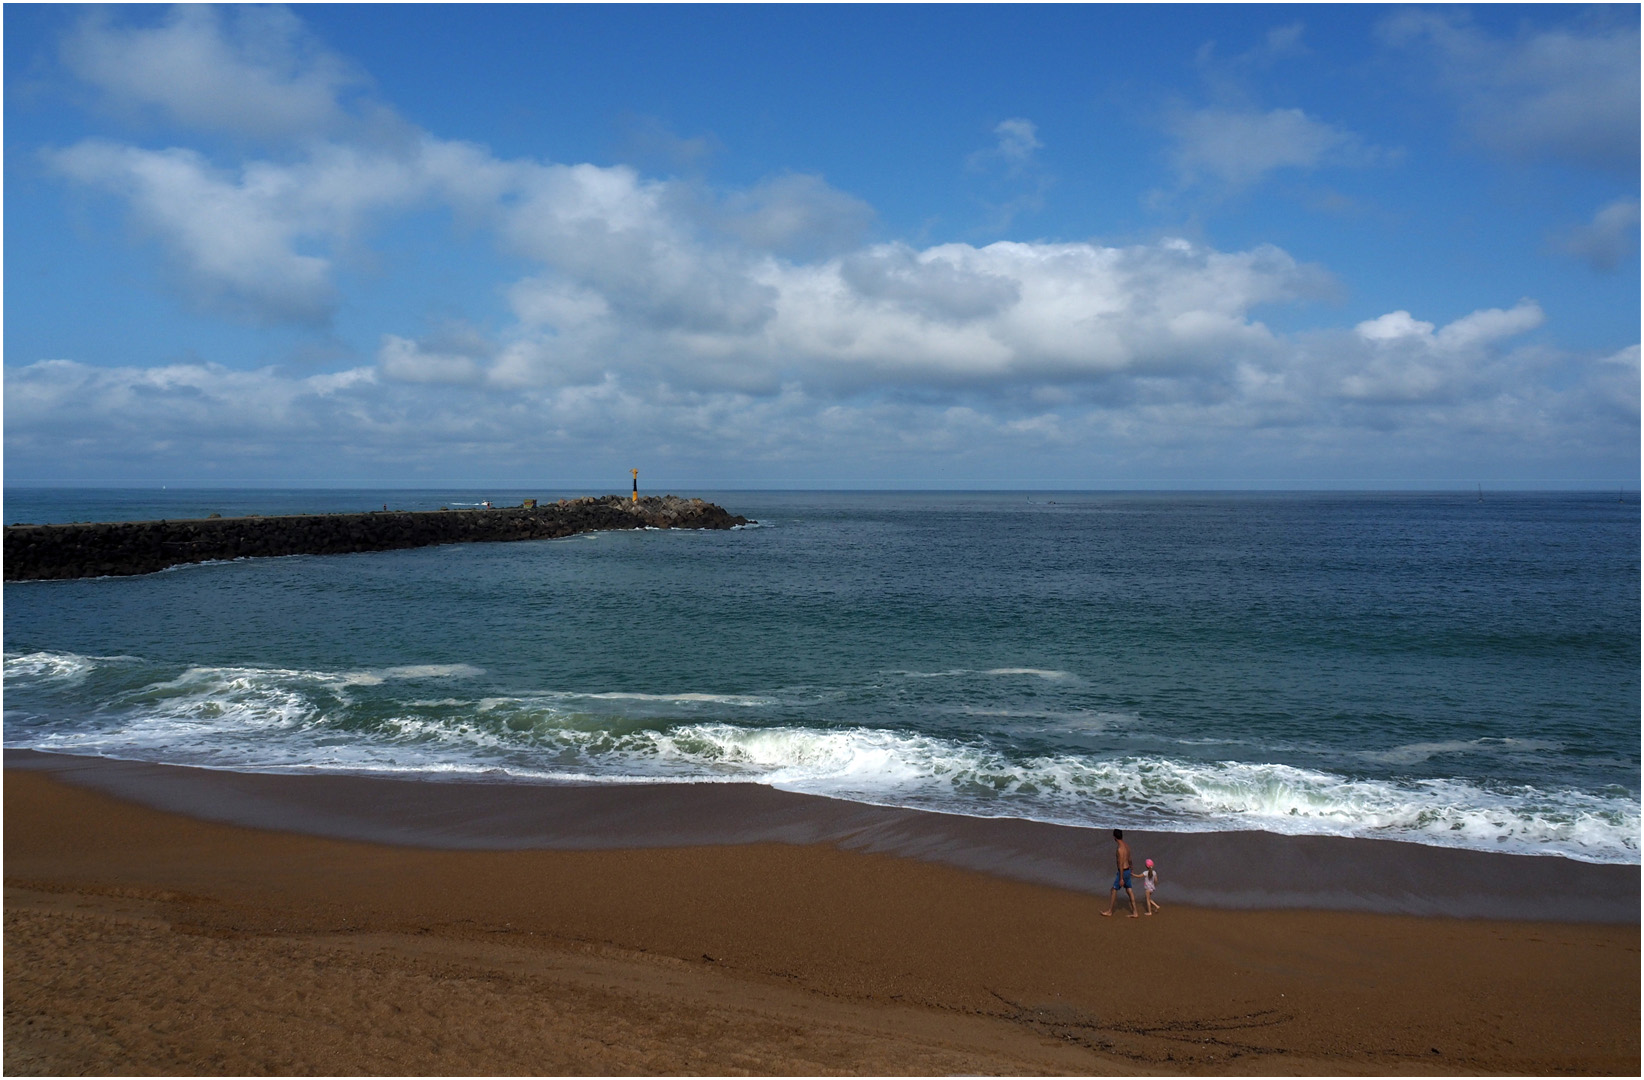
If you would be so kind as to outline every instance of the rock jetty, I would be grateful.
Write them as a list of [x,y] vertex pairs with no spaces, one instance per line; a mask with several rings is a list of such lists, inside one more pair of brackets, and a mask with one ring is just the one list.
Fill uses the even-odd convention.
[[551,539],[590,531],[649,528],[728,529],[749,521],[703,500],[666,496],[643,497],[636,501],[613,495],[501,508],[450,511],[324,514],[161,521],[7,526],[4,531],[4,579],[10,581],[146,574],[181,564],[252,557],[368,552],[456,543]]

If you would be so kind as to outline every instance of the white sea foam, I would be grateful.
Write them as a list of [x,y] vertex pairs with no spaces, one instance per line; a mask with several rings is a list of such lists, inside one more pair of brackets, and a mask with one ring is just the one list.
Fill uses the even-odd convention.
[[1063,681],[1072,680],[1076,678],[1072,673],[1066,671],[1023,667],[1004,667],[984,670],[983,674],[1004,676],[1013,675],[1023,675],[1036,677],[1050,681]]
[[906,670],[891,671],[886,674],[922,679],[949,678],[972,676],[1029,676],[1051,681],[1077,681],[1079,677],[1070,672],[1060,670],[1023,667],[1001,667],[988,669],[969,669],[963,668],[929,672]]
[[456,744],[466,743],[474,747],[494,750],[508,747],[510,742],[505,735],[482,725],[461,720],[454,721],[417,717],[390,717],[380,722],[380,732],[389,739]]
[[4,659],[4,678],[8,683],[15,679],[81,680],[96,666],[97,658],[51,652],[35,652],[24,654],[7,654]]
[[289,730],[310,725],[323,719],[326,703],[317,699],[310,684],[347,683],[339,677],[306,671],[245,668],[199,667],[189,669],[175,679],[155,683],[133,692],[117,696],[112,703],[149,739],[175,740],[186,745],[189,738],[232,732],[240,736]]
[[456,678],[474,678],[485,674],[484,669],[465,663],[452,663],[450,664],[430,664],[397,666],[383,669],[377,673],[385,679]]
[[746,730],[724,725],[697,725],[669,732],[659,748],[674,756],[695,755],[706,764],[749,771],[775,786],[871,801],[1044,818],[1082,824],[1114,814],[1154,827],[1256,829],[1292,834],[1384,836],[1446,845],[1560,853],[1600,861],[1637,861],[1640,818],[1637,798],[1600,796],[1572,790],[1544,791],[1525,786],[1490,789],[1457,780],[1390,781],[1357,779],[1284,765],[1234,762],[1184,762],[1156,756],[1098,760],[1066,756],[1014,761],[994,750],[916,735],[883,731]]
[[563,692],[554,696],[566,699],[657,702],[662,703],[720,704],[747,707],[767,706],[776,703],[772,698],[749,695],[718,694],[698,692],[685,692],[673,694],[662,694],[631,692]]
[[430,664],[397,666],[380,669],[345,673],[341,678],[347,685],[379,685],[388,680],[443,678],[470,678],[485,675],[484,669],[469,664],[454,663],[450,664]]
[[[459,680],[481,672],[461,664],[383,669],[366,674],[275,668],[198,666],[132,689],[129,680],[73,725],[34,725],[31,714],[7,712],[6,745],[230,768],[551,778],[611,782],[743,780],[866,802],[1081,824],[1106,823],[1168,829],[1258,829],[1282,833],[1386,837],[1468,848],[1562,854],[1593,861],[1639,862],[1640,811],[1637,791],[1556,789],[1465,780],[1374,778],[1268,762],[1185,760],[1163,754],[1030,756],[987,741],[863,726],[831,727],[794,723],[790,711],[780,723],[731,722],[751,709],[794,707],[785,697],[747,694],[547,691],[531,695],[404,700],[375,689],[392,678]],[[140,671],[141,661],[39,652],[5,656],[9,711],[16,688],[74,688],[104,663]],[[1454,753],[1535,754],[1553,748],[1547,742],[1477,739],[1412,743],[1373,753],[1396,765]]]
[[1437,757],[1452,754],[1485,752],[1523,754],[1536,754],[1563,749],[1560,743],[1530,739],[1486,738],[1466,740],[1447,740],[1404,744],[1384,750],[1358,752],[1357,757],[1380,764],[1405,766],[1422,763]]

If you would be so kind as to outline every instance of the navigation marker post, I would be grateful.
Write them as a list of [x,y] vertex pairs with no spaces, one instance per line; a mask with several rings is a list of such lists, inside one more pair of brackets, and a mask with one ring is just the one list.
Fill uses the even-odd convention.
[[637,480],[638,470],[636,468],[631,470],[633,477],[633,485],[632,502],[637,504]]

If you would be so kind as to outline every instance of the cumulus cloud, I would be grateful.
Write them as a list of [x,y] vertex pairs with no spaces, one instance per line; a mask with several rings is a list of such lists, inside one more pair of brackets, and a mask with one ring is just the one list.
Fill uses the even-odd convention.
[[[424,136],[387,146],[313,142],[295,162],[253,161],[232,170],[218,168],[193,149],[148,150],[97,140],[45,152],[46,163],[65,176],[125,198],[138,229],[166,247],[191,299],[263,322],[324,322],[335,305],[333,267],[338,251],[387,214],[423,205],[448,205],[469,221],[491,229],[502,247],[557,272],[549,291],[558,296],[590,289],[607,311],[652,327],[712,330],[755,327],[769,317],[772,294],[752,270],[761,258],[840,249],[859,236],[869,216],[866,205],[812,176],[783,176],[714,204],[682,182],[647,180],[627,166],[562,165],[500,160],[474,145]],[[514,292],[522,310],[542,314],[552,304],[523,283]]]
[[920,253],[902,244],[889,244],[852,255],[840,263],[840,278],[856,297],[869,302],[888,303],[924,318],[941,322],[964,322],[995,315],[1021,300],[1021,283],[1010,277],[965,265],[965,258],[942,257],[959,251]]
[[[395,335],[385,335],[377,357],[377,369],[385,379],[415,383],[473,383],[481,378],[483,370],[480,358],[461,351],[441,350]],[[478,351],[490,351],[482,346]]]
[[371,427],[371,412],[382,410],[368,390],[376,381],[369,367],[294,379],[271,369],[240,371],[214,364],[178,363],[145,368],[93,366],[66,360],[48,360],[21,367],[6,365],[6,448],[36,468],[68,449],[77,460],[104,475],[116,475],[123,461],[143,461],[146,468],[165,460],[186,471],[211,470],[217,460],[239,472],[278,460],[303,457],[308,444],[343,442]]
[[1303,41],[1305,26],[1301,21],[1270,28],[1256,45],[1242,53],[1225,57],[1218,55],[1217,41],[1207,41],[1199,47],[1194,60],[1204,76],[1220,89],[1237,88],[1239,76],[1254,69],[1271,67],[1278,60],[1306,54],[1310,51]]
[[[99,140],[43,153],[47,164],[65,176],[125,198],[138,228],[165,245],[195,302],[229,309],[259,322],[323,323],[336,305],[331,270],[335,249],[349,241],[381,211],[409,206],[427,197],[471,156],[463,144],[416,144],[399,151],[320,142],[294,165],[254,160],[235,169],[220,169],[195,150],[177,148],[155,151]],[[481,169],[463,178],[468,186],[485,179]]]
[[329,317],[334,301],[327,258],[298,251],[296,245],[306,232],[301,193],[282,170],[258,169],[233,177],[215,169],[199,153],[184,149],[153,151],[90,140],[66,150],[48,154],[48,161],[65,175],[109,190],[127,198],[139,227],[166,243],[195,300],[239,310],[258,321],[320,322]]
[[1636,429],[1639,422],[1641,401],[1640,368],[1641,346],[1633,345],[1599,359],[1586,374],[1584,382],[1593,405],[1586,414],[1595,419],[1607,416],[1624,430],[1628,427]]
[[[716,197],[685,181],[648,179],[632,168],[499,159],[480,146],[414,134],[391,143],[311,140],[289,161],[253,161],[224,170],[190,149],[152,150],[90,141],[46,155],[60,173],[126,198],[138,227],[161,240],[196,299],[267,321],[322,322],[336,305],[334,266],[341,250],[377,219],[419,205],[445,205],[492,232],[501,248],[539,268],[506,290],[518,324],[488,350],[440,348],[394,333],[384,339],[377,367],[387,381],[557,386],[590,385],[618,369],[691,389],[771,393],[792,380],[815,386],[987,384],[1022,378],[1071,379],[1202,368],[1214,358],[1270,349],[1272,337],[1254,309],[1315,294],[1326,275],[1270,247],[1226,254],[1180,241],[1122,248],[1088,244],[952,244],[921,250],[898,244],[859,246],[871,210],[814,175],[782,175],[743,191]],[[1012,117],[995,129],[998,159],[1024,165],[1040,144],[1032,122]],[[214,56],[231,46],[221,25],[178,14],[163,30]],[[1302,155],[1315,160],[1352,140],[1327,128],[1328,138]],[[1299,130],[1281,110],[1275,130],[1313,132],[1322,127],[1302,116]],[[253,65],[252,87],[268,82]]]
[[1637,199],[1620,199],[1607,204],[1596,213],[1590,222],[1567,229],[1550,238],[1549,245],[1553,250],[1585,261],[1596,271],[1608,273],[1615,270],[1622,260],[1638,251],[1640,220],[1640,205]]
[[[202,75],[244,83],[250,105],[191,113],[170,83],[147,89],[136,100],[198,127],[297,137],[268,158],[223,165],[194,150],[89,141],[45,153],[57,174],[125,201],[135,226],[164,247],[189,298],[263,322],[323,323],[337,306],[336,268],[378,223],[423,207],[450,211],[525,268],[499,287],[509,314],[485,332],[457,324],[426,333],[383,325],[370,361],[320,376],[189,363],[101,368],[60,359],[5,367],[6,447],[20,476],[60,459],[65,445],[84,469],[230,468],[244,477],[283,459],[307,461],[318,476],[341,461],[483,471],[527,460],[595,462],[603,452],[664,454],[680,468],[725,476],[728,463],[764,462],[798,479],[847,457],[875,468],[921,461],[984,466],[999,454],[1142,468],[1213,458],[1231,463],[1389,451],[1385,432],[1421,430],[1432,446],[1529,446],[1608,445],[1606,461],[1637,452],[1637,348],[1601,360],[1552,354],[1522,341],[1545,317],[1535,301],[1474,312],[1441,325],[1398,310],[1341,330],[1289,336],[1269,327],[1265,309],[1327,293],[1330,275],[1271,245],[1227,252],[1177,238],[1150,243],[867,243],[872,209],[818,176],[788,173],[740,191],[715,191],[696,181],[647,177],[635,168],[500,158],[483,147],[401,128],[393,139],[367,138],[337,121],[346,75],[288,28],[259,37],[233,17],[177,12],[157,29],[126,31],[88,22],[74,62],[89,81],[115,92],[118,71],[143,69],[132,56],[185,55]],[[1350,133],[1296,111],[1217,108],[1177,116],[1183,173],[1239,186],[1279,169],[1362,163],[1376,154]],[[1032,167],[1040,143],[1033,123],[1016,117],[995,128],[994,176]],[[1296,47],[1288,29],[1269,42],[1275,52]],[[284,92],[293,99],[285,114],[263,99]],[[1619,231],[1602,212],[1591,228]]]
[[1372,162],[1378,154],[1353,133],[1308,116],[1301,109],[1274,109],[1266,112],[1243,108],[1211,107],[1178,112],[1170,119],[1168,127],[1177,141],[1175,163],[1186,181],[1210,177],[1236,187],[1252,184],[1274,171],[1285,168],[1311,169],[1332,165],[1355,166]]
[[[1086,244],[948,244],[920,250],[901,244],[879,245],[818,262],[795,263],[768,256],[734,264],[769,301],[765,318],[748,323],[632,319],[606,284],[606,268],[597,276],[556,273],[517,283],[510,296],[522,324],[506,372],[511,385],[553,386],[599,378],[616,367],[682,388],[770,393],[789,383],[836,393],[872,387],[999,387],[1021,380],[1061,381],[1214,369],[1227,358],[1270,350],[1274,335],[1252,314],[1259,307],[1317,294],[1328,282],[1327,275],[1270,246],[1229,254],[1179,240],[1123,248]],[[731,272],[731,265],[718,256],[699,266],[700,277]]]
[[1008,229],[1019,215],[1043,209],[1045,196],[1056,181],[1038,159],[1037,153],[1044,145],[1039,139],[1037,125],[1029,119],[1017,117],[1002,120],[992,130],[995,140],[993,145],[973,152],[966,160],[966,170],[978,178],[987,193],[977,201],[986,209],[988,220],[979,232],[996,234]]
[[1457,98],[1467,130],[1480,144],[1500,153],[1526,159],[1551,159],[1630,175],[1638,172],[1640,149],[1640,37],[1636,17],[1602,28],[1564,28],[1524,32],[1512,39],[1494,37],[1457,15],[1417,11],[1393,15],[1380,27],[1384,40],[1403,47],[1424,47],[1436,61],[1441,80]]
[[633,164],[669,170],[696,170],[723,149],[718,139],[710,134],[686,138],[677,135],[656,117],[627,114],[620,119],[623,133],[618,150],[623,159]]
[[[508,358],[507,381],[587,381],[616,364],[687,386],[769,391],[791,377],[826,383],[994,381],[1031,375],[1061,378],[1196,365],[1215,350],[1233,353],[1263,348],[1271,335],[1251,314],[1257,306],[1315,295],[1326,276],[1271,247],[1227,254],[1179,241],[1123,248],[1086,244],[950,244],[920,251],[891,243],[808,260],[791,257],[821,235],[834,247],[866,217],[863,205],[814,177],[783,177],[714,205],[682,182],[647,179],[627,166],[562,165],[497,159],[481,148],[427,137],[391,149],[318,142],[290,164],[261,161],[222,171],[191,150],[155,151],[91,141],[48,155],[62,173],[125,197],[140,228],[162,239],[196,296],[267,320],[321,321],[335,305],[333,269],[337,251],[378,216],[426,203],[449,205],[492,230],[503,248],[541,267],[507,291],[519,323]],[[395,345],[386,352],[394,378],[457,380],[480,370],[446,352]]]
[[821,176],[802,174],[789,174],[769,179],[746,190],[733,193],[722,201],[723,228],[751,247],[791,257],[810,258],[856,248],[871,225],[875,214],[867,203],[829,185]]
[[1468,381],[1490,383],[1491,346],[1540,326],[1546,317],[1537,303],[1525,299],[1512,308],[1479,310],[1438,328],[1401,310],[1359,323],[1354,332],[1363,348],[1350,351],[1345,359],[1356,366],[1339,381],[1340,395],[1353,401],[1382,403],[1450,400],[1467,390]]
[[155,27],[118,26],[100,12],[88,15],[62,45],[63,60],[77,76],[102,91],[112,105],[154,109],[173,122],[195,128],[259,137],[307,136],[335,127],[344,119],[338,95],[364,80],[347,62],[314,42],[291,12],[281,7],[237,7],[225,11],[202,5],[180,5],[169,10]]
[[1006,171],[1013,174],[1018,173],[1033,160],[1036,151],[1044,147],[1038,136],[1036,123],[1028,119],[1019,117],[1004,119],[994,127],[995,145],[971,154],[968,164],[973,168],[982,169],[1002,165]]
[[1305,54],[1308,50],[1302,39],[1304,31],[1304,24],[1297,22],[1269,29],[1264,40],[1264,47],[1260,53],[1264,58],[1269,59]]
[[779,272],[775,277],[780,297],[769,335],[781,355],[802,358],[818,378],[986,383],[1026,378],[1058,380],[1195,369],[1269,346],[1273,336],[1251,313],[1260,306],[1313,294],[1325,283],[1323,272],[1268,246],[1241,253],[1223,253],[1179,240],[1152,245],[1114,248],[1091,244],[995,243],[982,248],[953,243],[919,251],[893,245],[871,249],[851,260]]
[[507,383],[495,376],[510,360],[437,351],[451,342],[385,339],[376,365],[308,377],[273,368],[241,372],[208,363],[105,368],[60,360],[5,367],[5,427],[10,476],[62,475],[64,462],[89,477],[217,476],[301,478],[520,475],[520,462],[545,479],[592,477],[636,456],[667,460],[680,475],[826,480],[1015,477],[1024,466],[1048,477],[1292,476],[1302,460],[1315,475],[1430,476],[1435,463],[1464,460],[1527,477],[1576,463],[1636,472],[1639,349],[1583,359],[1563,356],[1569,378],[1556,387],[1537,375],[1550,357],[1513,342],[1542,318],[1534,304],[1475,312],[1440,326],[1405,312],[1391,312],[1345,332],[1270,338],[1266,348],[1187,370],[1069,383],[1017,383],[993,390],[960,384],[907,397],[852,393],[789,381],[770,393],[682,387],[614,369],[577,384]]
[[510,248],[554,268],[562,278],[596,292],[616,316],[650,329],[682,329],[706,332],[756,328],[770,316],[771,291],[749,272],[749,257],[742,249],[712,244],[686,212],[677,184],[644,179],[627,167],[520,165],[515,171],[517,183],[510,204],[501,210],[501,230]]

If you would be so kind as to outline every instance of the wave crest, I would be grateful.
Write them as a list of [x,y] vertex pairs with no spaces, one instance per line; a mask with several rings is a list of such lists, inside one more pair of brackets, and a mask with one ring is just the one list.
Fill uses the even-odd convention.
[[[810,721],[825,698],[809,687],[804,695],[546,691],[525,695],[464,696],[448,690],[484,672],[467,664],[419,665],[352,673],[248,667],[192,667],[166,677],[142,660],[33,652],[6,655],[6,745],[245,770],[380,772],[633,782],[744,781],[870,803],[1063,823],[1197,831],[1223,829],[1381,837],[1476,849],[1560,854],[1591,861],[1639,863],[1640,801],[1634,790],[1584,791],[1456,778],[1400,779],[1258,761],[1190,760],[1168,754],[1024,753],[1011,740]],[[1406,744],[1376,753],[1401,761],[1447,754],[1545,752],[1541,745],[1500,739]],[[1049,669],[994,669],[964,674],[1050,678]],[[442,681],[434,696],[425,680]]]

